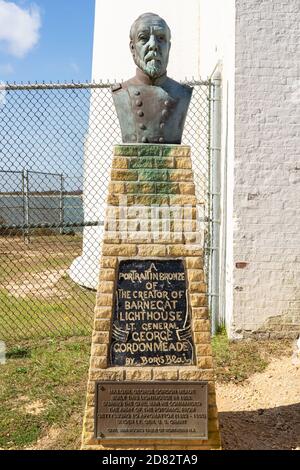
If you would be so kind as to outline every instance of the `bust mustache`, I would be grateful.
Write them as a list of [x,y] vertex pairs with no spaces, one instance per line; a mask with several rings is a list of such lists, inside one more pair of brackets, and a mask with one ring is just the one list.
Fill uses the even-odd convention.
[[162,56],[160,52],[157,52],[151,51],[147,53],[146,53],[144,57],[145,58],[136,57],[135,62],[136,65],[144,72],[149,76],[152,78],[156,78],[164,74],[165,72],[162,62]]

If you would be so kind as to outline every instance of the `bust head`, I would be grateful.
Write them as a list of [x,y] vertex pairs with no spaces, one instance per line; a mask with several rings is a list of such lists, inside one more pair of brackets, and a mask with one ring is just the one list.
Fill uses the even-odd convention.
[[133,24],[130,31],[130,48],[135,64],[150,77],[154,79],[159,77],[165,74],[167,69],[169,54],[171,43],[170,41],[171,37],[170,29],[164,19],[157,15],[152,13],[145,13],[137,18]]

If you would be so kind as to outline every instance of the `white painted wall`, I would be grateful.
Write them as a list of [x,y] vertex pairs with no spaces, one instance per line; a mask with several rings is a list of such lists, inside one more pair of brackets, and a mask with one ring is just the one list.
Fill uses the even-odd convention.
[[244,269],[234,268],[234,289],[233,330],[236,335],[244,335],[252,331],[274,331],[277,336],[283,336],[300,331],[300,135],[300,68],[300,0],[236,0],[236,117],[234,189],[234,265],[239,262],[248,263]]
[[200,0],[200,76],[210,76],[218,63],[217,71],[221,71],[222,83],[222,101],[221,164],[221,190],[222,194],[221,205],[221,240],[220,259],[221,263],[220,270],[220,316],[225,320],[228,332],[230,332],[232,315],[233,301],[233,197],[234,141],[235,61],[235,0]]
[[172,41],[168,71],[168,75],[176,80],[180,80],[186,77],[199,76],[199,48],[200,44],[199,33],[199,26],[200,4],[199,0],[176,1],[172,0],[117,0],[110,2],[103,0],[96,0],[94,44],[93,69],[92,75],[95,80],[106,78],[120,80],[130,78],[135,75],[135,66],[129,48],[129,33],[131,25],[140,14],[147,12],[152,12],[158,14],[165,19],[171,29]]

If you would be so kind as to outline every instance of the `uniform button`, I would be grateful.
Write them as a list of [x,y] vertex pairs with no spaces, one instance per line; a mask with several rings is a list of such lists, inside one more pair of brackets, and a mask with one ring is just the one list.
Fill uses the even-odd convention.
[[144,124],[140,124],[140,126],[139,126],[141,130],[146,130],[146,126]]
[[159,138],[159,143],[164,143],[165,139],[162,137]]
[[171,102],[168,100],[167,99],[164,103],[166,107],[167,105],[167,107],[171,105]]
[[162,113],[162,117],[164,117],[164,118],[168,116],[168,111],[167,110],[163,110]]
[[148,142],[148,138],[147,137],[143,137],[142,140],[143,143],[147,143]]
[[135,96],[140,96],[141,92],[140,94],[140,91],[136,91],[134,92]]
[[143,117],[144,116],[144,112],[140,110],[139,112],[138,110],[138,116]]
[[165,126],[165,123],[163,122],[160,123],[160,127],[162,130]]
[[137,100],[136,102],[136,106],[139,107],[141,107],[143,104],[141,100]]

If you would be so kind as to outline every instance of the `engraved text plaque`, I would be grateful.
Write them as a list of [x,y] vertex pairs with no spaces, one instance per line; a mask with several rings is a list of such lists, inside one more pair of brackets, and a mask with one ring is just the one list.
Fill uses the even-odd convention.
[[148,439],[191,439],[206,440],[208,433],[208,417],[207,382],[112,382],[105,381],[96,383],[95,432],[95,437],[99,439],[129,438]]
[[117,279],[114,302],[112,332],[109,360],[111,366],[183,366],[194,364],[194,348],[192,336],[187,290],[187,282],[184,261],[180,259],[160,260],[130,260],[120,260],[117,272]]

